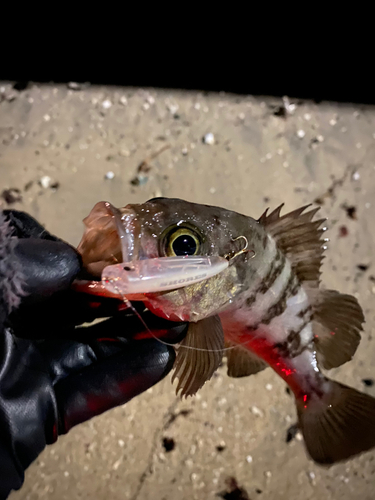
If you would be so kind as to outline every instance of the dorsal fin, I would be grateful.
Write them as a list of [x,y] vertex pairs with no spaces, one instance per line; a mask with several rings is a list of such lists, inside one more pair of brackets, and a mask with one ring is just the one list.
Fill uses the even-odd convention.
[[187,335],[176,349],[177,353],[176,359],[174,365],[174,372],[172,378],[172,384],[176,377],[178,381],[176,392],[178,394],[181,390],[181,397],[195,394],[213,374],[221,364],[224,352],[224,334],[220,318],[218,315],[206,318],[195,323],[190,323],[188,329]]
[[323,258],[323,253],[325,249],[325,242],[322,236],[325,230],[320,227],[326,219],[312,220],[314,216],[318,211],[319,207],[303,213],[311,205],[307,205],[281,216],[280,215],[283,203],[267,216],[268,208],[258,220],[274,238],[279,248],[290,260],[294,271],[300,280],[312,288],[318,288],[320,279],[320,269]]

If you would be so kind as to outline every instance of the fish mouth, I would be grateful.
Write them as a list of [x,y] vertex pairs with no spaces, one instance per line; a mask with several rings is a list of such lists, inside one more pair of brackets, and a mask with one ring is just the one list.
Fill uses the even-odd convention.
[[140,228],[138,223],[137,225],[137,220],[136,213],[132,205],[127,205],[126,207],[118,209],[113,212],[122,251],[122,259],[123,263],[129,263],[139,258],[139,244],[135,244],[139,241],[139,236]]

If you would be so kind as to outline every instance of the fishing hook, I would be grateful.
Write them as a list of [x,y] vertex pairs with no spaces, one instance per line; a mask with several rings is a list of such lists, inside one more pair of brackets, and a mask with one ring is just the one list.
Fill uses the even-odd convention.
[[240,250],[234,253],[235,254],[229,253],[224,255],[224,259],[225,258],[230,261],[231,260],[232,260],[236,257],[244,253],[251,251],[254,254],[250,257],[253,258],[254,258],[256,254],[255,254],[254,250],[248,250],[248,241],[246,237],[242,235],[230,240],[233,242],[243,239],[245,242],[245,247]]

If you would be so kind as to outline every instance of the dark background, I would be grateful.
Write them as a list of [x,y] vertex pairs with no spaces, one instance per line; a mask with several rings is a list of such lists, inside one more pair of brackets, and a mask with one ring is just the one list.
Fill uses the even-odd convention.
[[280,97],[287,95],[292,98],[309,99],[319,102],[326,100],[367,104],[375,104],[375,78],[372,74],[374,51],[369,59],[364,50],[370,46],[358,42],[354,45],[352,33],[349,46],[343,46],[340,40],[332,46],[319,45],[313,44],[305,45],[305,39],[300,42],[296,39],[290,47],[277,40],[269,50],[233,39],[216,44],[217,38],[207,42],[200,41],[188,48],[178,45],[179,32],[175,32],[167,42],[149,40],[144,51],[137,43],[137,39],[110,43],[105,41],[99,50],[86,41],[63,50],[54,46],[52,39],[26,53],[5,53],[2,57],[0,68],[0,80],[17,81],[21,90],[29,81],[47,83],[88,82],[92,84],[166,88],[208,91],[222,91],[243,94]]

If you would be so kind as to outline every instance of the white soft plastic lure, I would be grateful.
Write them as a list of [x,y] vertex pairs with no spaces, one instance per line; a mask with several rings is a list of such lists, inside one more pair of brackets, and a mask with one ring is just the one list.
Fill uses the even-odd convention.
[[207,279],[212,277],[226,269],[229,263],[227,259],[217,256],[185,256],[183,257],[164,257],[140,260],[136,260],[124,263],[108,266],[103,270],[102,277],[102,282],[105,288],[112,293],[116,293],[126,295],[140,293],[151,293],[165,291],[184,287]]

